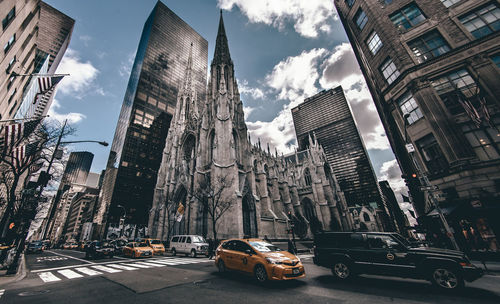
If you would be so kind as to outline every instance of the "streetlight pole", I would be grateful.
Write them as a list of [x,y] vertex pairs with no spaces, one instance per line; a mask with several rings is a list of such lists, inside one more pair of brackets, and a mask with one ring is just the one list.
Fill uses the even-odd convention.
[[[421,170],[419,165],[414,155],[415,150],[411,142],[409,142],[407,129],[408,123],[409,113],[405,113],[403,118],[404,122],[404,140],[406,144],[406,148],[409,156],[414,166],[415,172],[424,189],[429,189],[429,199],[432,207],[434,207],[438,214],[445,231],[451,242],[455,250],[460,250],[453,233],[445,217],[433,192],[434,191],[434,187],[430,182],[426,174]],[[411,192],[409,194],[411,197]]]

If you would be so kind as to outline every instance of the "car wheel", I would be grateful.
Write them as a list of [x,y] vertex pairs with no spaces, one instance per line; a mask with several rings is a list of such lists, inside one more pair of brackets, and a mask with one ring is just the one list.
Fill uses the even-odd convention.
[[433,284],[434,285],[440,288],[448,290],[458,289],[464,286],[464,282],[462,277],[460,275],[455,269],[444,267],[437,267],[432,270],[431,277],[430,279]]
[[263,265],[258,265],[255,267],[254,274],[254,275],[256,279],[259,283],[264,283],[268,279],[266,270],[265,269]]
[[176,249],[174,248],[172,248],[172,255],[175,256],[176,256]]
[[352,272],[350,267],[347,263],[343,261],[339,261],[334,264],[331,270],[332,270],[332,274],[338,279],[345,280],[351,277],[352,276]]
[[226,268],[224,261],[221,259],[220,259],[217,265],[218,267],[219,274],[220,273],[225,273],[227,269]]
[[196,258],[197,254],[195,249],[192,249],[190,253],[190,257],[192,258]]

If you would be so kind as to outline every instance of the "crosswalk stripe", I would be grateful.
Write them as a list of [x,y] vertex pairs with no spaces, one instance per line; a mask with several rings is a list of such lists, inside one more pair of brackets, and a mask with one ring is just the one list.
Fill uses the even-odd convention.
[[77,268],[74,268],[78,271],[85,274],[90,276],[102,274],[102,273],[86,267],[81,267]]
[[148,265],[146,266],[162,267],[166,265],[156,263],[148,262],[138,262],[135,264]]
[[105,272],[112,273],[121,272],[122,270],[115,269],[100,265],[95,265],[97,266],[91,266],[91,267]]
[[136,268],[128,266],[117,264],[107,264],[107,266],[109,266],[120,269],[125,270],[135,270],[139,268]]
[[151,268],[152,266],[143,265],[135,263],[130,263],[128,264],[120,264],[123,265],[130,266],[140,268]]
[[59,273],[66,277],[66,278],[71,279],[83,277],[83,276],[69,269],[64,269],[66,270],[62,270],[56,271]]
[[50,272],[41,272],[43,273],[38,273],[39,277],[45,282],[50,282],[57,281],[61,280],[61,279],[57,277],[53,274]]
[[155,263],[165,264],[168,265],[175,265],[180,263],[173,261],[169,261],[163,260],[161,261],[155,261]]

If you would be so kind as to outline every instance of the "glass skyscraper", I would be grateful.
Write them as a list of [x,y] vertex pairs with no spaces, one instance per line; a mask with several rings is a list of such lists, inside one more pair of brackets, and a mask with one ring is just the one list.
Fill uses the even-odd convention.
[[300,105],[292,109],[292,114],[298,143],[300,151],[306,149],[309,142],[307,136],[315,136],[324,149],[328,162],[331,166],[338,181],[341,189],[344,193],[348,206],[353,207],[357,205],[370,205],[374,207],[381,207],[382,201],[376,178],[365,148],[344,94],[341,86],[332,89],[323,91],[307,99]]
[[95,222],[99,227],[99,232],[101,237],[110,224],[117,224],[124,215],[126,224],[142,226],[147,225],[155,185],[167,134],[175,108],[178,88],[183,78],[191,44],[193,53],[193,79],[199,99],[205,99],[208,52],[208,42],[186,23],[162,3],[158,1],[145,24],[140,41],[128,84],[113,141],[101,190]]

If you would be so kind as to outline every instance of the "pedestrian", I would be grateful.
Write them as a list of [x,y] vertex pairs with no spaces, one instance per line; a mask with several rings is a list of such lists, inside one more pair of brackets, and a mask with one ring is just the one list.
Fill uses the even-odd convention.
[[289,252],[295,255],[296,253],[296,249],[291,239],[288,239],[288,252]]
[[211,260],[213,258],[214,254],[214,240],[212,239],[208,239],[208,259]]

